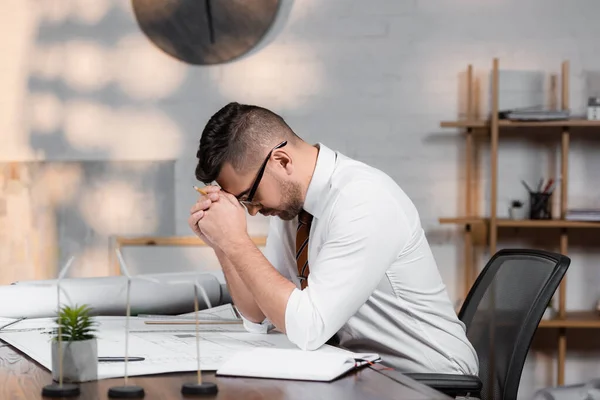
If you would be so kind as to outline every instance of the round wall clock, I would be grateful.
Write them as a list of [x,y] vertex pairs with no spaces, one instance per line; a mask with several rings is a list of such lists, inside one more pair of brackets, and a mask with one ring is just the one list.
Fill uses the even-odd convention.
[[186,63],[201,65],[224,63],[238,58],[257,46],[274,22],[280,5],[280,0],[132,0],[133,9],[138,25],[151,42],[164,52]]

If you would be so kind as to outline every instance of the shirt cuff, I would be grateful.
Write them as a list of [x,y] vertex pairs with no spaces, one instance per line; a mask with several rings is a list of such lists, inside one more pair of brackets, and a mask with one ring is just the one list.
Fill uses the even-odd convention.
[[267,319],[260,323],[255,323],[247,319],[240,313],[243,323],[244,328],[250,333],[264,334],[268,333],[268,332],[272,325],[270,321]]

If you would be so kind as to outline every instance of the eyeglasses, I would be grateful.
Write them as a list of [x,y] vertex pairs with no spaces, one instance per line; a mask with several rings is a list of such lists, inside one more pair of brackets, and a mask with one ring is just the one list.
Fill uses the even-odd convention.
[[[252,201],[257,190],[264,173],[267,164],[274,150],[284,147],[287,143],[287,141],[283,141],[273,148],[268,154],[260,168],[256,177],[250,189],[237,196],[238,201],[245,206],[255,206],[259,203],[253,203]],[[248,192],[248,197],[244,198],[245,192]]]

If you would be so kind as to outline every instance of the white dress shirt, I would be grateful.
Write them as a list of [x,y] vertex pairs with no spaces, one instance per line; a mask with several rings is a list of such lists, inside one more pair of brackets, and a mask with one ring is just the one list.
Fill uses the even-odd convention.
[[[304,350],[317,349],[335,335],[340,346],[356,352],[376,352],[381,355],[383,363],[406,372],[478,374],[478,361],[476,352],[466,337],[464,324],[458,319],[449,298],[423,230],[414,204],[395,182],[385,173],[334,151],[319,143],[319,152],[315,170],[306,195],[304,209],[313,216],[309,239],[309,266],[308,287],[301,291],[295,257],[295,240],[297,220],[285,221],[272,216],[264,255],[278,271],[297,286],[290,296],[285,313],[285,328],[289,340]],[[250,332],[266,332],[270,324],[268,320],[256,325],[244,318],[244,325]]]

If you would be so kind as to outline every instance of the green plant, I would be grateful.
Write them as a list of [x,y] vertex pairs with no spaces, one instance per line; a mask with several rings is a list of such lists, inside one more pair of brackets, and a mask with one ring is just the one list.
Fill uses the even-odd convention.
[[62,341],[81,341],[95,338],[95,323],[90,315],[91,308],[84,304],[84,305],[72,307],[68,306],[65,306],[60,309],[56,322],[59,326],[56,332],[55,340],[58,340],[58,332],[60,331]]

